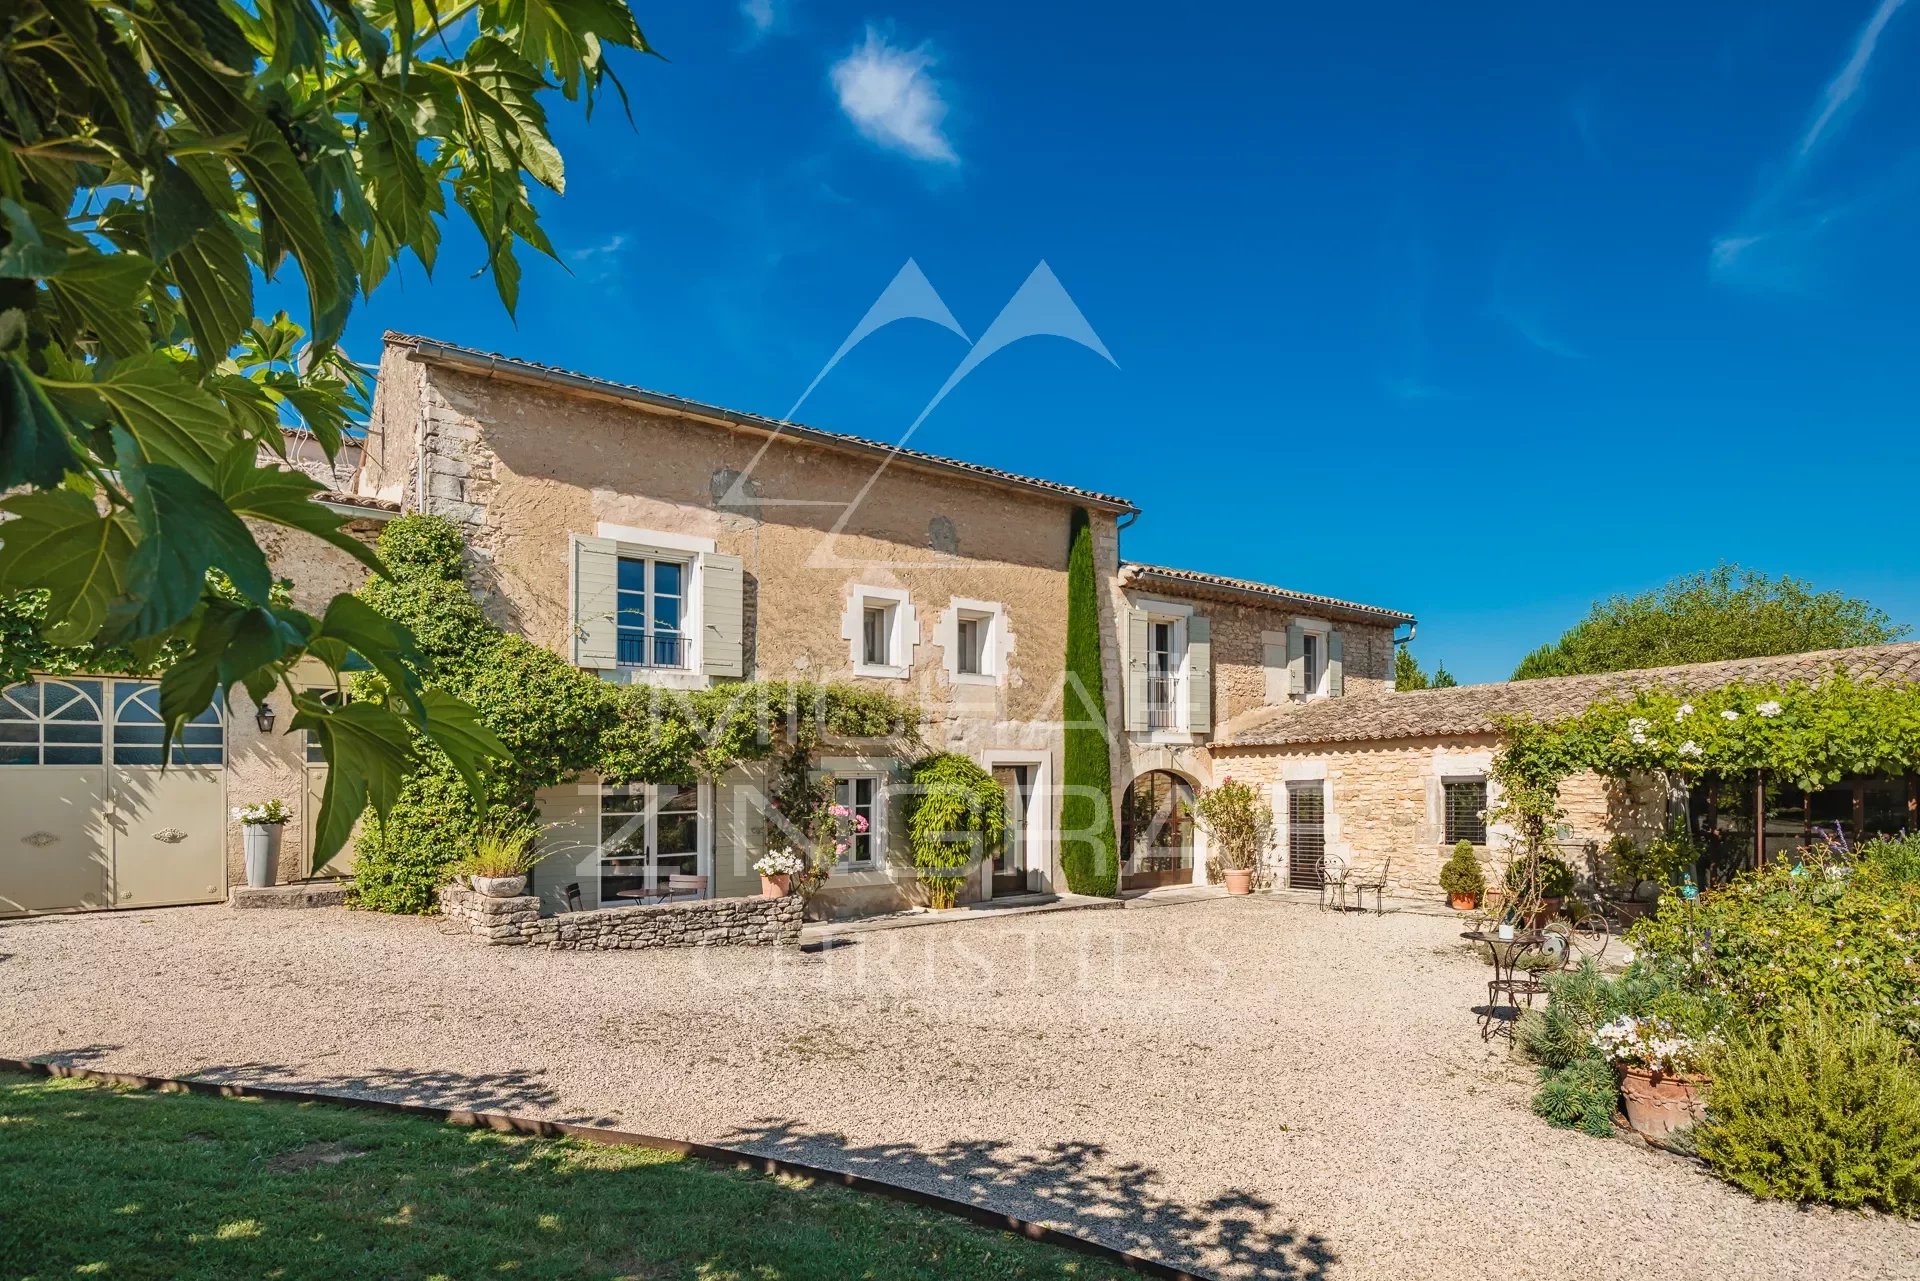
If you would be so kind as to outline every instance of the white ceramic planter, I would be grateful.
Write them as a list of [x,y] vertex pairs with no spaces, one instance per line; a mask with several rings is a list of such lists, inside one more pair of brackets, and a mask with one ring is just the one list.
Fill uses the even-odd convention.
[[274,856],[277,850],[280,826],[276,824],[249,824],[243,826],[246,880],[249,887],[261,888],[273,885]]

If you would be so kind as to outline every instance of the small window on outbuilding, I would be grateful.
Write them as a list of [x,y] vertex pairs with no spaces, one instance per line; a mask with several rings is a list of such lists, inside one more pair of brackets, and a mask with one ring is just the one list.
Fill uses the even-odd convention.
[[1442,780],[1445,842],[1450,845],[1466,840],[1477,846],[1485,846],[1487,838],[1485,813],[1487,806],[1487,785],[1484,777],[1452,778]]

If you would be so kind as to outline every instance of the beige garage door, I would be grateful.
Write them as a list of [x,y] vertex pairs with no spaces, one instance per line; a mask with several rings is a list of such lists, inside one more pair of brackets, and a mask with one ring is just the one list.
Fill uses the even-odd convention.
[[165,745],[155,682],[74,677],[26,682],[0,691],[0,915],[219,901],[225,893],[224,729],[217,705],[184,729],[184,740]]

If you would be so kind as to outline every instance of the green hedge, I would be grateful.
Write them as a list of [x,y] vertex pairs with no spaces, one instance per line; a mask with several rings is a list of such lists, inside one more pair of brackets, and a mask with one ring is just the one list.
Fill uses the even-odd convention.
[[1063,698],[1065,721],[1062,779],[1065,788],[1061,808],[1061,865],[1068,887],[1074,893],[1111,897],[1117,889],[1118,857],[1112,802],[1112,773],[1104,696],[1099,623],[1099,580],[1095,574],[1090,519],[1085,509],[1076,509],[1072,518],[1068,576],[1066,676]]

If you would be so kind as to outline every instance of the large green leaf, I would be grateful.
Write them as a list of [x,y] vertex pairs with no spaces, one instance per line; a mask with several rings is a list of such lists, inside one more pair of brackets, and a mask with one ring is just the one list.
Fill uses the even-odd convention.
[[46,487],[58,486],[67,472],[80,469],[80,461],[60,410],[49,399],[32,373],[15,358],[0,359],[0,491],[24,484]]
[[476,801],[483,799],[484,771],[491,761],[508,759],[510,752],[501,741],[482,721],[476,708],[442,689],[430,686],[423,690],[422,699],[427,718],[425,733],[448,758],[462,777]]
[[229,453],[235,439],[230,419],[222,403],[192,380],[188,369],[162,355],[116,364],[102,380],[89,384],[60,384],[71,389],[91,391],[110,406],[133,437],[145,459],[177,468],[205,484],[213,484],[219,461]]
[[135,601],[116,638],[125,640],[158,634],[188,618],[201,596],[208,568],[222,569],[246,598],[259,604],[269,601],[272,580],[265,557],[242,521],[222,502],[218,494],[178,467],[124,459],[121,475],[133,500],[141,538],[129,563],[128,588]]
[[163,260],[187,244],[217,216],[196,181],[171,158],[165,158],[156,166],[147,190],[147,210],[150,222],[149,249],[156,258]]
[[138,306],[154,267],[148,259],[130,252],[107,254],[89,252],[70,254],[68,266],[46,282],[52,297],[76,319],[80,327],[92,331],[111,356],[132,357],[151,350],[152,340]]
[[270,226],[291,245],[307,284],[312,318],[311,338],[316,348],[324,351],[337,340],[352,300],[352,285],[340,273],[340,255],[344,248],[334,237],[300,165],[286,141],[271,122],[263,117],[252,122],[245,146],[234,158],[254,191],[264,234]]
[[342,528],[344,518],[311,500],[315,494],[323,492],[322,487],[303,473],[257,465],[252,447],[242,445],[223,461],[217,478],[220,495],[235,513],[308,532],[349,554],[377,572],[385,571],[373,549]]
[[311,696],[302,695],[294,698],[296,712],[290,728],[315,734],[329,767],[310,856],[310,868],[316,872],[340,852],[361,814],[371,805],[376,815],[384,816],[397,798],[406,776],[418,760],[409,724],[384,707],[370,702],[352,702],[332,707]]
[[96,635],[108,619],[109,607],[124,591],[135,543],[124,516],[101,514],[91,499],[64,488],[14,495],[0,503],[0,510],[14,518],[0,524],[0,591],[12,593],[45,588],[50,593],[45,632],[48,641],[62,645],[81,644]]
[[214,218],[168,258],[195,342],[201,354],[216,360],[232,346],[246,326],[252,311],[252,270],[238,237],[223,219]]
[[60,246],[47,244],[28,209],[12,198],[0,197],[0,221],[8,235],[7,243],[0,247],[0,277],[22,279],[44,279],[56,275],[68,266],[68,255]]
[[423,684],[415,665],[420,661],[418,648],[411,631],[352,595],[341,595],[330,602],[315,638],[316,642],[336,642],[363,656],[384,679],[395,697],[417,721],[423,714]]

